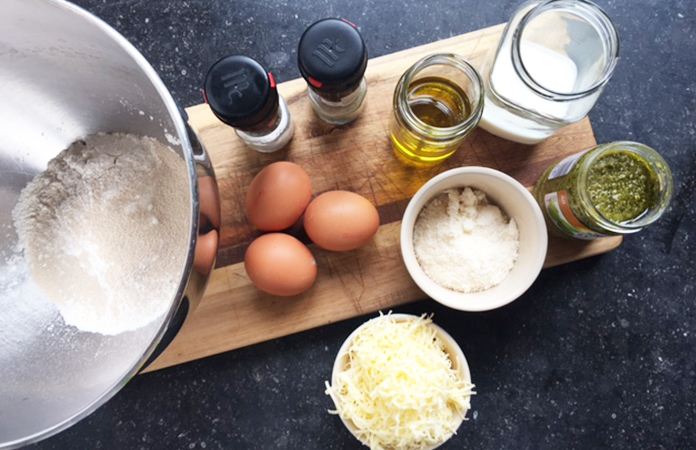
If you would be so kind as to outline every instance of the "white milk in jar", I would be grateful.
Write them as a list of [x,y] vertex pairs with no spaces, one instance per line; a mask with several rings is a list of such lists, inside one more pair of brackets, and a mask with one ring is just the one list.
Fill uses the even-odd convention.
[[525,144],[535,144],[544,140],[566,125],[582,119],[589,112],[612,73],[618,56],[618,36],[609,18],[593,4],[574,0],[530,1],[519,8],[504,31],[499,47],[483,70],[486,87],[485,106],[480,126],[489,132],[505,139]]

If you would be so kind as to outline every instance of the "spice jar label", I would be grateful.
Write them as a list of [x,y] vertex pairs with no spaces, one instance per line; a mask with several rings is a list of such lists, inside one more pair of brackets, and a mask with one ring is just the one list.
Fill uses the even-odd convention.
[[585,226],[576,216],[572,210],[568,200],[568,194],[565,189],[560,191],[552,192],[545,195],[545,208],[548,216],[555,225],[569,235],[575,238],[588,240],[607,236],[607,235],[596,232]]

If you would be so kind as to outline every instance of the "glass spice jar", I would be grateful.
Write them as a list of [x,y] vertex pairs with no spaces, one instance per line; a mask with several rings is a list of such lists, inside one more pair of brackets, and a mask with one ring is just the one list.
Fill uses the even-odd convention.
[[313,24],[305,30],[299,42],[298,55],[299,70],[308,84],[308,94],[314,111],[325,122],[335,125],[343,125],[354,121],[362,112],[367,90],[367,83],[364,77],[368,59],[365,45],[361,35],[355,25],[345,20],[333,19],[323,19]]
[[673,181],[670,169],[664,159],[652,148],[635,142],[622,141],[601,145],[565,158],[545,171],[536,183],[534,194],[543,212],[552,233],[558,236],[582,239],[590,239],[638,232],[661,217],[667,208],[673,194]]
[[234,128],[237,135],[248,146],[260,152],[268,153],[276,151],[288,144],[294,133],[294,125],[287,104],[284,99],[277,91],[275,80],[258,62],[248,56],[234,55],[219,59],[209,70],[206,76],[204,91],[205,100],[217,118]]
[[400,160],[413,165],[426,165],[439,162],[452,155],[471,132],[477,126],[483,110],[484,94],[482,79],[475,67],[465,59],[455,54],[435,54],[426,57],[417,62],[403,74],[397,84],[393,99],[393,112],[390,125],[390,135],[393,149]]

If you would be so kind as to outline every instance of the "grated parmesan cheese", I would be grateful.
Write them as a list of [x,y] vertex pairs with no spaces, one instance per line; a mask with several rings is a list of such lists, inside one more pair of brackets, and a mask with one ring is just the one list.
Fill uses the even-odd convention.
[[326,393],[330,395],[336,407],[332,414],[339,414],[343,420],[352,422],[357,429],[356,436],[373,450],[419,450],[443,443],[453,435],[470,407],[470,397],[474,386],[460,377],[445,349],[445,343],[438,336],[430,317],[424,316],[403,321],[388,315],[370,321],[361,329],[348,349],[348,363],[343,371],[336,375],[334,387],[326,383]]
[[420,213],[414,226],[413,235],[414,253],[419,264],[425,273],[432,281],[445,288],[465,293],[477,292],[489,289],[501,283],[508,275],[518,257],[519,245],[519,230],[515,219],[509,217],[497,206],[490,204],[484,192],[467,187],[447,189],[427,203]]

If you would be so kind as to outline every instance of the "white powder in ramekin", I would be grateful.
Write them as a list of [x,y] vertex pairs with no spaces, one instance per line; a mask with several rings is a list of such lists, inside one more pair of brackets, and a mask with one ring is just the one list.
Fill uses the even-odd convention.
[[440,286],[457,291],[467,293],[482,291],[498,285],[506,278],[518,256],[519,242],[519,230],[515,220],[507,217],[499,207],[489,204],[487,197],[481,190],[466,188],[449,189],[431,199],[421,211],[414,226],[413,239],[415,255],[420,265],[428,277]]

